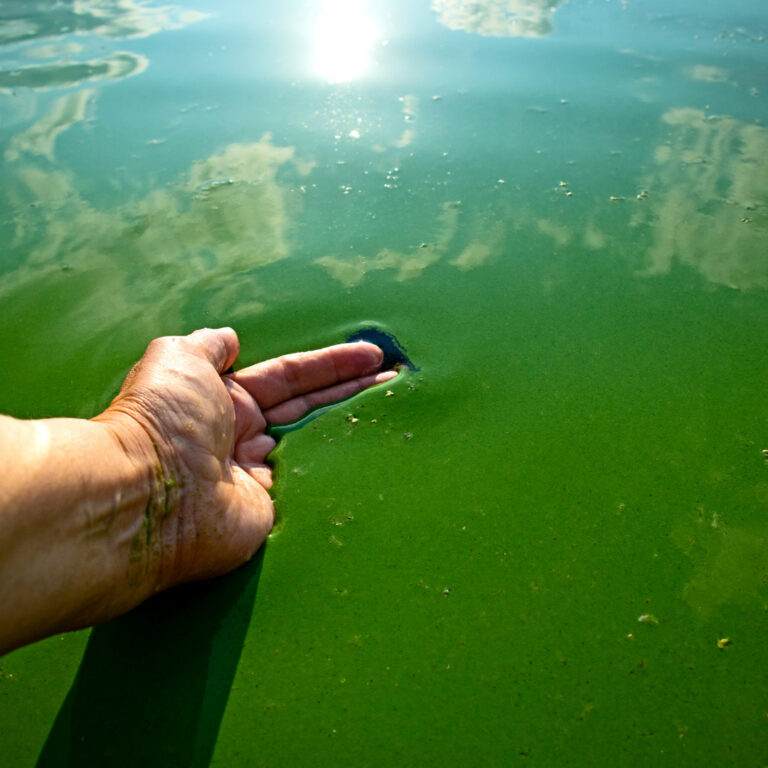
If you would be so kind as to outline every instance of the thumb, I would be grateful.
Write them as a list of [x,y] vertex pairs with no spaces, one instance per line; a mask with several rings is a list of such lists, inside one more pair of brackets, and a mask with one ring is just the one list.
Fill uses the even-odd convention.
[[227,370],[234,362],[240,350],[239,340],[235,331],[230,326],[217,329],[206,328],[195,331],[187,336],[187,340],[194,345],[201,356],[209,361],[217,371],[220,374]]

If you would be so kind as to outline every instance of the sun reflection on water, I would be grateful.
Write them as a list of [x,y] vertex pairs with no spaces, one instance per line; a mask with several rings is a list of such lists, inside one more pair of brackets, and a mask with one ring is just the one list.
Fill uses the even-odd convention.
[[366,4],[357,0],[324,0],[316,19],[314,29],[314,55],[313,68],[316,75],[331,82],[347,82],[365,75],[369,65],[371,50],[379,35],[379,31],[374,21],[368,14]]

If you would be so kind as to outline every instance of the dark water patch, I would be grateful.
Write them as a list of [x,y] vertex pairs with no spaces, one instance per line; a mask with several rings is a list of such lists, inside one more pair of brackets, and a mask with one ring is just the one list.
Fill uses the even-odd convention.
[[394,369],[400,367],[407,367],[413,370],[420,370],[410,359],[404,347],[393,334],[374,327],[367,327],[354,332],[346,338],[347,342],[367,341],[381,348],[384,354],[381,370]]

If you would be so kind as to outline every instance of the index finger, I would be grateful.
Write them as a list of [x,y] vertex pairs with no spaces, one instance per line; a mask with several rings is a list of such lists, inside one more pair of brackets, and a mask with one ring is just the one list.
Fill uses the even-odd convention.
[[313,351],[290,354],[262,362],[233,373],[230,377],[248,391],[262,409],[269,408],[297,396],[369,374],[379,370],[383,357],[382,349],[368,342],[356,342],[336,345]]

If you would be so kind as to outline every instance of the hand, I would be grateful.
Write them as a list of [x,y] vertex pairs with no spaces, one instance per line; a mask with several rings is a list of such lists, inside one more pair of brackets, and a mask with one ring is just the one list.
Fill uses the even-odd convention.
[[129,374],[118,397],[96,421],[109,424],[128,451],[142,450],[154,465],[151,499],[131,546],[130,578],[148,578],[152,591],[227,572],[248,560],[262,543],[273,525],[275,507],[267,491],[273,479],[266,459],[276,442],[266,433],[267,425],[293,422],[313,408],[343,399],[369,386],[389,380],[397,374],[393,371],[377,373],[382,360],[382,350],[369,343],[344,344],[269,360],[228,375],[222,375],[238,356],[239,344],[234,330],[225,328],[154,340]]

